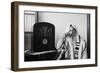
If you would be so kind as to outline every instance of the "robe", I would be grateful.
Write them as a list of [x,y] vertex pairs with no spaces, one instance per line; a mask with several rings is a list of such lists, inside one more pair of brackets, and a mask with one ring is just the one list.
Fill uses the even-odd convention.
[[60,39],[57,44],[58,53],[57,58],[57,60],[66,59],[87,59],[87,46],[85,40],[83,40],[80,36],[79,34],[76,38],[76,41],[74,42],[72,42],[71,38],[65,37],[67,38]]

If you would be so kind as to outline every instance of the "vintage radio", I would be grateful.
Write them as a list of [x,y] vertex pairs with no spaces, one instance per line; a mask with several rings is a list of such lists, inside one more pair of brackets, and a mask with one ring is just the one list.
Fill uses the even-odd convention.
[[33,43],[34,47],[33,46],[33,51],[38,52],[47,51],[51,50],[55,50],[55,28],[53,24],[45,22],[38,22],[40,23],[36,23],[34,26],[33,31],[33,37],[34,35],[33,39]]

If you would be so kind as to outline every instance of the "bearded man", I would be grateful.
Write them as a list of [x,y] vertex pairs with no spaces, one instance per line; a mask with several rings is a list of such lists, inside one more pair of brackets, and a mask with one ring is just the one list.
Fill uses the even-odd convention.
[[70,59],[87,59],[87,46],[85,40],[84,41],[78,33],[75,25],[70,24],[68,28],[68,29],[64,35],[64,37],[58,41],[57,46],[58,51],[57,60]]

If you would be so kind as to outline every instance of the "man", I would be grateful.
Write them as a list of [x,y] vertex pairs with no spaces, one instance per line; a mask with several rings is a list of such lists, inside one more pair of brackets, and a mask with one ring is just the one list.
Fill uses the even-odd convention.
[[76,28],[75,25],[70,24],[70,27],[69,25],[68,29],[65,34],[63,38],[58,41],[57,45],[58,53],[57,58],[58,60],[63,59],[86,59],[87,57],[87,49],[85,40],[82,39],[78,33]]

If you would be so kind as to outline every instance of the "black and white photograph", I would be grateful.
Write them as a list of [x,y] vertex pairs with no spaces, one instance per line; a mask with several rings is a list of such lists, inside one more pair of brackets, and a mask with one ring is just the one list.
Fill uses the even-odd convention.
[[67,68],[86,67],[98,66],[97,65],[97,7],[95,6],[72,5],[62,4],[57,4],[41,3],[21,2],[13,2],[11,6],[11,22],[11,34],[12,38],[11,48],[12,46],[11,53],[11,66],[12,70],[17,71],[36,70],[52,69]]
[[55,60],[67,60],[82,59],[86,59],[90,58],[90,43],[88,37],[90,36],[88,32],[87,31],[91,29],[89,29],[90,21],[90,14],[82,13],[75,13],[59,12],[55,12],[37,11],[25,10],[24,13],[24,40],[25,49],[24,47],[25,56],[24,60],[27,61],[38,61]]

